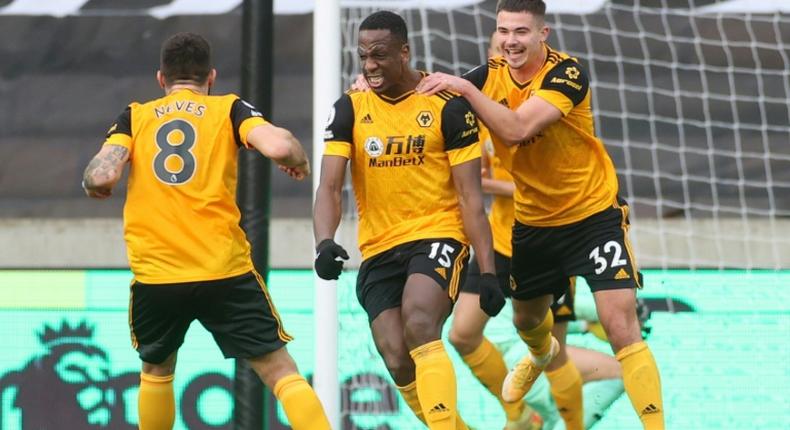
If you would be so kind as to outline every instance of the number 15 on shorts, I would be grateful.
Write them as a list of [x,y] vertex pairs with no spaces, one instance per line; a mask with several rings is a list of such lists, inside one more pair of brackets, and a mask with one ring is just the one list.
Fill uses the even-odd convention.
[[431,245],[431,251],[429,254],[429,258],[436,260],[441,266],[446,268],[450,268],[452,263],[452,254],[456,249],[446,243],[438,242],[433,242]]

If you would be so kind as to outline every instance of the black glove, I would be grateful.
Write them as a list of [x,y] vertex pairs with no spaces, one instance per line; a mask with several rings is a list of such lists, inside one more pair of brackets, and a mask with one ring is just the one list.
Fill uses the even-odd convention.
[[316,272],[320,278],[327,280],[334,280],[338,279],[343,267],[343,261],[337,259],[338,256],[344,260],[348,260],[349,256],[344,248],[338,244],[332,239],[326,239],[317,245],[317,255],[315,259],[314,265]]
[[481,309],[488,315],[492,317],[497,315],[501,311],[505,304],[505,297],[499,286],[499,282],[497,276],[491,273],[483,273],[480,275],[479,284],[480,296],[479,300]]

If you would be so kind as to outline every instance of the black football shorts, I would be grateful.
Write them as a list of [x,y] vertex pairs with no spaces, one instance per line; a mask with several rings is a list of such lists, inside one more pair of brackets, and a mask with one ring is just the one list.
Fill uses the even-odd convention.
[[[575,283],[575,278],[569,278],[566,292],[552,303],[551,309],[554,314],[554,322],[560,322],[574,321],[576,319],[574,305]],[[499,282],[499,286],[506,297],[510,297],[512,293],[510,278],[511,259],[505,255],[495,251],[495,259],[496,275]],[[472,258],[470,262],[467,276],[461,287],[461,292],[479,294],[480,269],[476,259]]]
[[157,364],[162,362],[182,345],[187,331],[192,321],[197,320],[210,332],[226,358],[256,358],[282,347],[293,338],[285,332],[262,278],[254,271],[245,274],[224,279],[208,281],[165,284],[144,284],[133,280],[130,289],[130,326],[133,345],[144,362]]
[[455,302],[460,289],[461,280],[465,278],[469,256],[469,247],[456,240],[447,238],[417,240],[401,244],[369,258],[362,262],[358,273],[356,289],[358,300],[367,313],[371,323],[382,311],[400,306],[404,287],[408,276],[414,273],[420,273],[430,277],[446,290],[450,299]]
[[638,271],[628,235],[628,206],[622,201],[577,223],[555,227],[537,227],[524,225],[516,221],[513,228],[513,254],[511,265],[512,298],[526,300],[553,293],[556,301],[566,293],[570,278],[574,276],[584,277],[593,292],[606,289],[641,288],[643,279]]

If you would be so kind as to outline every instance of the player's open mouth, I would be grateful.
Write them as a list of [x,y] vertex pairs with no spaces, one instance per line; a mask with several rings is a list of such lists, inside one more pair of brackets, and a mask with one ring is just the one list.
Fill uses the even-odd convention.
[[366,76],[366,79],[368,83],[371,88],[378,88],[382,86],[384,82],[384,80],[382,76]]

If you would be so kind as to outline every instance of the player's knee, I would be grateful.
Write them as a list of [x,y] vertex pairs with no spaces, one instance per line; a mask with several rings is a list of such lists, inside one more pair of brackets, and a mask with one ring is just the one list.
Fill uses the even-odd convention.
[[283,377],[293,374],[298,373],[297,367],[291,356],[283,349],[264,354],[263,356],[247,359],[247,362],[263,383],[267,386],[273,388],[277,382]]
[[409,356],[404,357],[400,356],[398,357],[393,357],[385,358],[385,363],[388,371],[395,382],[399,386],[405,386],[415,380],[415,368],[414,363]]
[[455,327],[452,327],[448,335],[448,339],[451,345],[457,350],[460,348],[463,348],[465,342],[464,341],[463,334],[458,331]]
[[538,315],[532,312],[521,311],[519,312],[513,312],[513,322],[516,328],[522,331],[528,331],[537,327],[544,321],[546,315]]
[[472,333],[463,330],[453,326],[449,332],[448,339],[451,344],[460,355],[466,355],[472,353],[482,341],[482,334]]
[[175,366],[173,365],[168,365],[145,363],[144,361],[142,368],[142,372],[149,375],[162,377],[167,376],[174,374]]
[[404,319],[404,338],[409,349],[413,349],[426,343],[440,339],[441,333],[441,324],[429,315],[421,312],[415,312]]
[[615,352],[629,345],[642,341],[641,330],[637,318],[630,318],[625,315],[615,315],[601,320],[612,348]]
[[142,371],[147,374],[157,376],[168,376],[174,374],[177,358],[177,353],[175,352],[171,354],[160,363],[152,363],[143,361],[142,366]]
[[396,383],[401,386],[409,385],[414,379],[414,363],[405,344],[399,341],[387,341],[390,339],[379,339],[377,342],[377,347],[388,371]]

